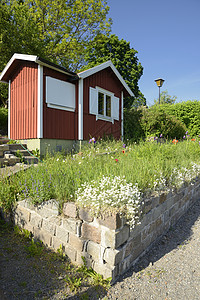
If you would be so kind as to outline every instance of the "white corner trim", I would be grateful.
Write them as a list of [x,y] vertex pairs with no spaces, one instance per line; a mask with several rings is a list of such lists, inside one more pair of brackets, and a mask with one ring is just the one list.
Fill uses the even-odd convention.
[[38,112],[37,129],[37,138],[43,138],[43,66],[39,65],[38,66],[38,100]]
[[111,68],[119,80],[130,95],[130,96],[134,96],[133,92],[131,90],[121,75],[111,61],[110,60],[106,62],[92,68],[79,73],[78,74],[79,78],[81,78],[83,79],[96,73],[108,67],[112,67]]
[[123,94],[123,90],[121,93],[121,138],[123,142],[124,129],[124,125],[123,110],[124,103]]
[[11,98],[11,80],[9,80],[8,96],[8,137],[10,140],[10,106],[11,100],[10,102]]
[[78,93],[78,140],[83,140],[83,79],[81,79],[79,80]]

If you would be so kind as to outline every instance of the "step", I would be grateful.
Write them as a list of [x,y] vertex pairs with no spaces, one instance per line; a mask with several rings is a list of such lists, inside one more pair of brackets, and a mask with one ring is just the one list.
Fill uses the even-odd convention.
[[0,158],[0,163],[1,167],[6,166],[11,166],[15,165],[15,164],[20,162],[20,158],[15,157],[13,158],[8,158],[10,159],[4,158]]
[[9,141],[9,139],[5,138],[0,138],[0,145],[5,144],[7,144]]
[[25,156],[24,158],[23,156],[24,163],[29,164],[38,164],[39,159],[36,158],[31,156]]
[[10,151],[15,150],[24,150],[24,148],[27,149],[27,144],[21,144],[23,145],[19,144],[8,144],[9,148]]
[[21,150],[17,149],[19,150],[10,150],[12,154],[15,154],[13,155],[17,156],[19,152],[21,156],[22,154],[23,158],[25,156],[30,156],[30,152],[32,155],[32,152],[27,150],[23,150],[19,149]]

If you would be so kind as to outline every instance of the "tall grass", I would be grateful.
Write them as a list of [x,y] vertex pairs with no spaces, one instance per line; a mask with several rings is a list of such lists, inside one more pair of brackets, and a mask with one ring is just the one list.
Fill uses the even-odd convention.
[[68,201],[76,201],[77,190],[85,183],[89,185],[92,181],[98,184],[104,176],[110,180],[117,176],[125,179],[128,184],[137,185],[140,192],[144,192],[169,188],[178,184],[177,176],[182,172],[187,180],[191,180],[195,175],[199,175],[200,169],[193,167],[193,172],[189,176],[185,176],[194,164],[200,165],[200,148],[199,141],[193,141],[190,140],[176,143],[168,142],[163,144],[154,142],[143,142],[137,145],[135,144],[125,145],[121,142],[92,143],[84,147],[80,153],[73,156],[57,153],[52,156],[48,155],[36,168],[32,167],[9,178],[3,178],[0,182],[0,205],[7,209],[17,200],[29,197],[31,201],[36,204],[52,198],[56,199],[62,203]]

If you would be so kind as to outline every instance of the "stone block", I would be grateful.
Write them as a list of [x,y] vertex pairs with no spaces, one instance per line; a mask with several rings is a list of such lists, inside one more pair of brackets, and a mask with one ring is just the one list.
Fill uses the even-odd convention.
[[76,218],[77,216],[77,209],[76,205],[72,202],[66,202],[68,203],[64,203],[63,206],[63,214],[68,217],[72,218]]
[[81,252],[77,251],[76,261],[75,263],[79,266],[85,265],[84,264],[82,257],[86,258],[85,259],[86,264],[87,268],[91,268],[89,267],[93,268],[94,264],[94,262],[91,257],[92,256],[87,253],[88,252],[83,251],[85,252]]
[[133,238],[129,240],[126,246],[125,254],[125,258],[126,257],[131,254],[131,253],[133,249],[134,248],[140,245],[141,243],[141,232],[140,234]]
[[30,224],[35,228],[41,228],[42,226],[43,218],[38,214],[34,212],[31,212],[30,217]]
[[142,254],[145,249],[143,244],[142,244],[138,245],[139,246],[133,248],[131,254],[131,261],[134,262],[134,260],[138,258],[138,256],[140,256]]
[[9,151],[9,146],[6,144],[2,144],[4,145],[0,145],[0,151]]
[[17,206],[16,210],[15,211],[14,220],[15,224],[17,224],[22,227],[26,226],[24,225],[28,223],[29,223],[31,216],[31,215],[30,211],[20,206]]
[[56,233],[56,226],[53,222],[49,222],[49,220],[43,219],[42,225],[42,229],[50,233],[54,236]]
[[72,233],[77,234],[77,228],[79,225],[80,223],[81,225],[81,221],[75,220],[77,219],[69,218],[64,218],[63,221],[63,228]]
[[148,199],[145,199],[144,202],[144,213],[147,214],[150,210],[151,212],[152,206],[152,198]]
[[111,266],[115,266],[121,262],[123,257],[123,249],[118,250],[116,249],[106,248],[104,254],[103,259]]
[[120,228],[125,223],[124,219],[126,218],[119,217],[121,216],[117,213],[113,213],[112,215],[105,214],[102,219],[99,218],[98,220],[99,224],[104,226],[112,230],[115,230]]
[[102,250],[100,245],[92,241],[89,241],[87,245],[87,252],[91,257],[93,260],[97,262],[101,260],[103,255],[102,254]]
[[121,230],[117,231],[109,230],[110,229],[103,230],[102,228],[101,235],[101,245],[106,248],[109,247],[113,248],[111,249],[116,249],[127,241],[130,235],[130,229],[128,225],[125,225]]
[[56,251],[61,247],[65,247],[66,245],[66,243],[65,243],[58,238],[59,237],[53,236],[52,239],[52,246],[55,251]]
[[92,222],[94,219],[94,217],[90,214],[89,210],[81,208],[79,210],[79,218],[84,221],[88,222]]
[[100,229],[93,226],[89,224],[85,223],[83,223],[82,226],[82,237],[87,240],[90,240],[96,243],[100,244],[101,242],[101,233]]
[[159,204],[161,204],[165,202],[167,198],[167,194],[166,193],[162,193],[159,198]]
[[43,242],[45,246],[51,247],[52,245],[52,235],[49,233],[45,231],[40,229],[41,228],[34,228],[33,231],[34,238],[35,238]]
[[59,215],[59,211],[58,207],[55,209],[50,209],[44,206],[39,206],[36,208],[36,212],[41,216],[44,218],[48,218],[52,216],[57,216]]
[[69,241],[68,241],[71,246],[75,249],[80,252],[82,252],[84,247],[85,241],[83,238],[79,237],[78,237],[75,235],[71,233],[69,233]]
[[58,226],[56,228],[56,234],[57,238],[65,243],[68,243],[69,239],[69,232],[64,228],[62,228]]
[[76,249],[75,249],[69,245],[65,245],[65,249],[64,251],[65,253],[69,258],[72,262],[76,262],[77,253]]
[[94,265],[93,267],[94,271],[102,275],[104,279],[111,278],[113,279],[113,282],[115,280],[118,274],[118,266],[110,266],[107,264],[102,264],[95,262],[94,261]]

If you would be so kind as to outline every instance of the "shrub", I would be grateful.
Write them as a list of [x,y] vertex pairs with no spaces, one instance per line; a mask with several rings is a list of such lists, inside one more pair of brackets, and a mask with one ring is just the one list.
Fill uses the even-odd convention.
[[154,106],[149,109],[144,110],[140,122],[142,128],[146,136],[146,137],[151,136],[160,136],[161,133],[165,138],[171,139],[175,137],[179,139],[183,137],[185,133],[186,129],[186,128],[185,124],[178,120],[173,116],[168,114],[163,110],[158,107],[160,106]]
[[8,109],[4,107],[0,107],[0,133],[5,134],[7,134],[8,126]]

